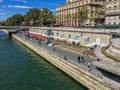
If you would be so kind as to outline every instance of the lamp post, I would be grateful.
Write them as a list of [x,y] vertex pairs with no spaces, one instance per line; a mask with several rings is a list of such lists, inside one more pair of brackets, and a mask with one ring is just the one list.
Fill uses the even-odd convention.
[[47,33],[48,37],[47,40],[47,44],[51,43],[50,42],[50,36],[51,30],[48,30]]
[[28,40],[30,37],[30,33],[28,28],[27,27],[28,33]]
[[62,47],[59,41],[59,58],[61,53],[60,51]]

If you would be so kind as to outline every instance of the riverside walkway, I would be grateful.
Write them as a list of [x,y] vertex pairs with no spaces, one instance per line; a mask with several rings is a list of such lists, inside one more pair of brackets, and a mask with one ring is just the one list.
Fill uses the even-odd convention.
[[[27,37],[17,35],[19,36],[17,37],[19,37],[26,41],[27,42],[28,42],[33,45],[37,47],[39,47],[51,53],[52,54],[53,54],[71,63],[77,66],[78,67],[83,68],[83,69],[88,71],[99,77],[101,77],[104,81],[105,84],[109,85],[116,90],[120,90],[120,82],[115,81],[108,77],[104,76],[102,72],[97,69],[96,66],[92,65],[91,65],[90,69],[87,65],[88,62],[92,63],[97,61],[95,60],[97,59],[90,57],[89,58],[84,56],[74,51],[68,50],[70,49],[63,48],[59,48],[59,45],[55,45],[54,47],[50,46],[49,46],[46,44],[39,44],[39,41],[37,40],[28,39]],[[78,60],[78,56],[82,57],[83,56],[84,60],[84,62],[79,63]]]

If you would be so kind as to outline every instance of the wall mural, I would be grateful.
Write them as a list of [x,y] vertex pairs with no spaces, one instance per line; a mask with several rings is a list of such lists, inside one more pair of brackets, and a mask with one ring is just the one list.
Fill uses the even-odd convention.
[[79,40],[80,38],[80,36],[76,35],[75,38],[75,40]]
[[88,36],[86,36],[84,40],[86,41],[84,42],[88,42],[86,43],[90,42],[90,37]]

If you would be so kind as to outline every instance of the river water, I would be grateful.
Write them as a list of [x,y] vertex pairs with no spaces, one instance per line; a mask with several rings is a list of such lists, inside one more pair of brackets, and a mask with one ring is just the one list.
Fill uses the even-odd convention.
[[65,74],[42,58],[32,51],[13,39],[9,39],[7,35],[3,32],[0,31],[0,90],[88,90],[81,85],[77,83]]

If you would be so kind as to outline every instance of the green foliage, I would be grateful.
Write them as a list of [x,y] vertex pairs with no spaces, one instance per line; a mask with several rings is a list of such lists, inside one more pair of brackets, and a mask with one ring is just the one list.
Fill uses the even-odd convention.
[[32,9],[30,9],[26,14],[24,17],[24,19],[27,25],[30,25],[28,24],[34,25],[38,23],[38,19],[40,14],[40,9],[34,8]]
[[41,9],[41,12],[39,16],[39,21],[40,25],[48,25],[52,23],[53,21],[54,23],[54,18],[53,13],[46,8],[42,8],[44,9]]
[[23,21],[23,19],[22,15],[18,14],[16,14],[6,20],[5,23],[6,26],[17,25],[21,25],[22,21]]
[[105,11],[101,10],[96,10],[95,12],[98,19],[100,16],[105,16]]
[[68,22],[71,18],[72,17],[70,13],[69,12],[66,16],[66,20],[67,18]]
[[16,25],[14,26],[19,25],[29,25],[36,26],[40,25],[38,26],[42,25],[41,26],[46,25],[50,24],[48,25],[52,24],[55,20],[53,13],[49,10],[48,9],[48,8],[39,9],[35,8],[30,9],[27,13],[26,11],[26,14],[23,16],[19,14],[16,14],[11,17],[8,18],[5,22],[4,24],[4,22],[0,23],[0,25],[4,25],[9,26]]
[[[75,13],[73,17],[75,20],[79,20],[79,23],[80,21],[82,26],[83,24],[85,19],[86,20],[88,17],[88,10],[85,8],[80,8],[79,7],[78,12]],[[79,24],[79,26],[80,26],[80,25]]]
[[75,13],[72,18],[76,20],[78,19],[77,13]]
[[5,26],[5,21],[0,21],[0,26]]

